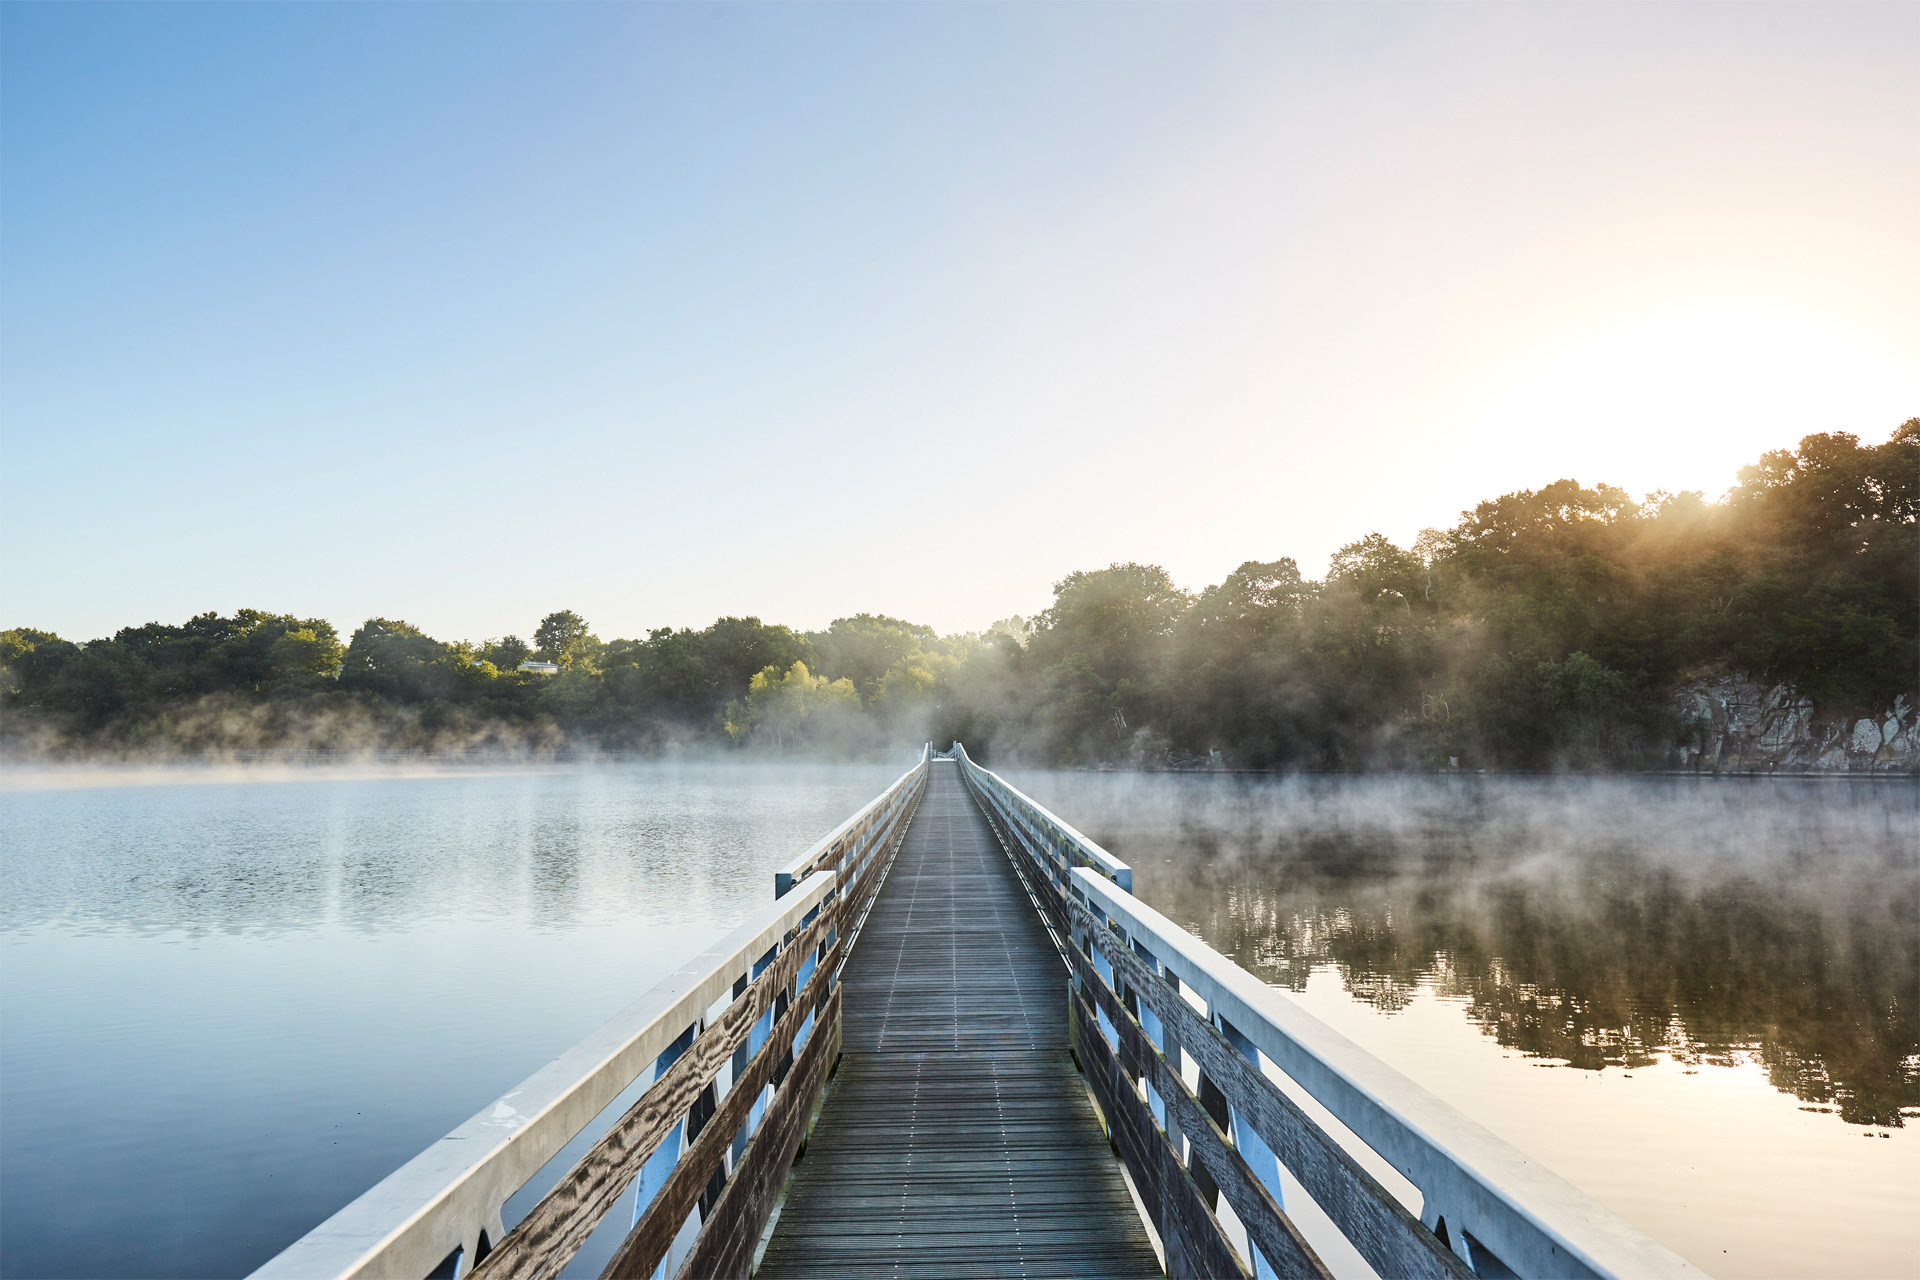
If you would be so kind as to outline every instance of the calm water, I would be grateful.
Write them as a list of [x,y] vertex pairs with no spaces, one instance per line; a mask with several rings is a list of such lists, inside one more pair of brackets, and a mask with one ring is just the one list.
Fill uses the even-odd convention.
[[[714,766],[358,777],[331,772],[136,785],[0,778],[0,1271],[9,1276],[197,1276],[243,1274],[596,1025],[762,902],[779,866],[896,777],[896,767]],[[1135,865],[1139,893],[1346,1033],[1719,1275],[1912,1275],[1920,1265],[1919,1035],[1915,1034],[1920,790],[1907,785],[1334,779],[1299,782],[1036,773],[1016,781]]]
[[0,797],[0,1269],[5,1276],[202,1277],[244,1274],[554,1056],[771,897],[773,872],[882,790],[900,767],[719,766],[355,778],[318,770],[286,780],[40,788],[14,775]]
[[1342,1031],[1714,1274],[1726,1276],[1914,1276],[1920,1267],[1920,917],[1920,786],[1842,781],[1350,778],[1242,782],[1232,778],[1016,773],[1011,779],[1135,867],[1135,892]]

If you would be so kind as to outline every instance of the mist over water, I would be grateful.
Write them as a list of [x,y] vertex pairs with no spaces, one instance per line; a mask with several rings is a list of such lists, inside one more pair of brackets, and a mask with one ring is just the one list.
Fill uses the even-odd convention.
[[[0,1274],[60,1276],[242,1275],[590,1030],[770,896],[772,873],[898,776],[894,765],[709,764],[482,768],[87,769],[0,773],[0,1196],[8,1205]],[[1920,788],[1907,783],[1595,778],[1295,777],[1012,772],[1011,779],[1135,867],[1137,893],[1346,1034],[1717,1275],[1906,1275],[1920,1259],[1910,1208],[1920,1190],[1915,918],[1920,917]]]
[[564,929],[596,924],[732,923],[770,895],[773,872],[899,775],[903,765],[681,764],[594,767],[133,770],[14,772],[4,788],[7,894],[0,901],[0,931],[31,926],[261,936],[326,925],[371,933],[441,921],[513,921],[517,927]]
[[0,1275],[220,1277],[247,1273],[616,1012],[772,896],[773,872],[878,793],[904,766],[661,765],[532,769],[77,770],[0,775],[0,1196],[6,1207]]
[[1657,1052],[1695,1063],[1757,1054],[1777,1086],[1852,1123],[1898,1127],[1920,1112],[1920,932],[1920,789],[1910,785],[1791,780],[1311,778],[1280,782],[1049,774],[1022,778],[1089,823],[1086,833],[1135,867],[1136,892],[1271,984],[1301,991],[1317,967],[1333,966],[1354,998],[1387,1014],[1403,1008],[1424,988],[1465,1002],[1470,1017],[1502,1045],[1585,1069],[1649,1065]]
[[[1675,778],[1299,777],[1014,773],[1010,779],[1134,867],[1136,893],[1256,974],[1713,1271],[1734,1274],[1901,1274],[1920,1259],[1920,1236],[1906,1219],[1875,1214],[1891,1183],[1904,1198],[1920,1191],[1920,1148],[1909,1125],[1920,1113],[1920,788],[1905,782]],[[1673,1143],[1684,1167],[1635,1142],[1613,1144],[1569,1121],[1574,1110]],[[1823,1219],[1796,1245],[1783,1193]],[[1693,1206],[1666,1222],[1658,1200]],[[1737,1119],[1741,1134],[1731,1142],[1714,1127]],[[1703,1211],[1703,1197],[1725,1194],[1727,1206]]]

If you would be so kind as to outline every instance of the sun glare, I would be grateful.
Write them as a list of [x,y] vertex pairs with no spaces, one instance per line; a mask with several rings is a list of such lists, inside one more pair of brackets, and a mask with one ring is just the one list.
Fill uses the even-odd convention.
[[1540,485],[1563,476],[1618,485],[1640,497],[1651,490],[1701,490],[1714,499],[1735,481],[1737,470],[1766,450],[1791,446],[1815,431],[1849,431],[1876,442],[1905,418],[1920,413],[1920,353],[1896,353],[1818,315],[1757,308],[1724,307],[1677,310],[1640,319],[1564,345],[1459,423],[1463,460],[1483,482],[1498,480],[1500,491]]

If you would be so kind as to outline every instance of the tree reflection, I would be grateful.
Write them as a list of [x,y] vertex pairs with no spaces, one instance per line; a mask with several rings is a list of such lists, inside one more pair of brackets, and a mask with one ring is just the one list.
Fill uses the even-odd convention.
[[1317,967],[1334,965],[1352,996],[1391,1015],[1424,991],[1461,1002],[1471,1020],[1504,1047],[1585,1069],[1646,1066],[1664,1056],[1692,1065],[1762,1063],[1775,1086],[1850,1123],[1899,1126],[1920,1107],[1920,1011],[1916,1007],[1920,905],[1911,860],[1871,858],[1870,875],[1844,863],[1677,870],[1642,851],[1616,844],[1587,852],[1488,851],[1464,831],[1399,837],[1229,832],[1190,823],[1182,831],[1108,833],[1108,848],[1165,854],[1136,861],[1136,891],[1260,977],[1298,991]]

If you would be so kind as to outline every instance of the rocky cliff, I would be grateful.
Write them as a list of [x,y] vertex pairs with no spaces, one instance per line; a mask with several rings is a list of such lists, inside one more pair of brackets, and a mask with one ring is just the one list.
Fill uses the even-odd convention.
[[1920,714],[1904,695],[1877,717],[1846,719],[1818,716],[1812,704],[1785,685],[1766,686],[1734,673],[1691,680],[1673,695],[1673,706],[1691,735],[1668,760],[1671,767],[1702,772],[1920,773]]

